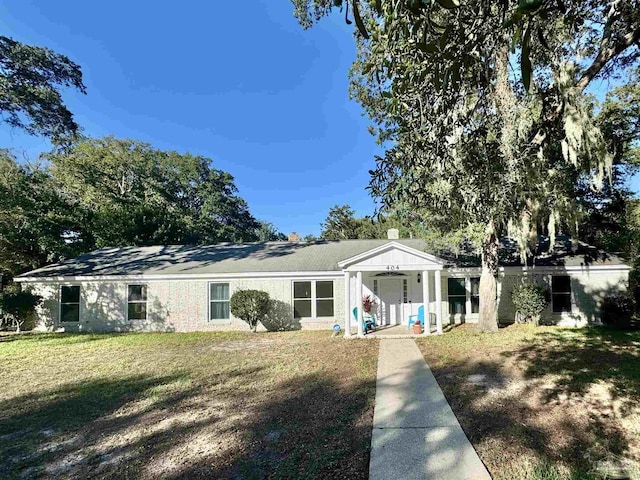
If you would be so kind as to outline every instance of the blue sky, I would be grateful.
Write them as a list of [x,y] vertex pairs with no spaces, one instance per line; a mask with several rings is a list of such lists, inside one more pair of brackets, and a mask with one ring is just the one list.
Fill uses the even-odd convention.
[[[82,67],[88,95],[68,91],[63,98],[89,136],[111,135],[145,141],[158,148],[203,155],[214,159],[214,167],[230,172],[255,217],[274,223],[281,231],[317,235],[331,205],[350,204],[360,216],[373,213],[374,203],[365,189],[378,147],[367,130],[368,122],[355,102],[348,100],[347,72],[356,54],[351,29],[339,14],[324,20],[308,32],[301,29],[292,15],[292,5],[286,0],[187,2],[113,1],[101,3],[92,2],[8,0],[0,4],[0,24],[3,34],[27,43],[45,46],[67,55]],[[50,146],[47,141],[1,125],[0,143],[33,160]],[[634,179],[633,189],[640,191],[640,179]]]
[[[374,203],[365,189],[377,148],[357,103],[349,101],[347,73],[356,53],[351,30],[337,15],[304,32],[293,17],[291,4],[285,0],[242,2],[61,2],[10,0],[0,5],[0,23],[3,33],[20,41],[49,47],[68,56],[82,67],[88,95],[67,92],[63,98],[88,136],[110,135],[141,140],[160,148],[200,154],[212,158],[215,166],[234,175],[239,191],[256,217],[274,223],[282,232],[318,233],[331,205],[348,203],[361,215],[373,213]],[[48,142],[2,125],[0,129],[0,145],[8,146],[34,160],[40,152],[49,148]]]

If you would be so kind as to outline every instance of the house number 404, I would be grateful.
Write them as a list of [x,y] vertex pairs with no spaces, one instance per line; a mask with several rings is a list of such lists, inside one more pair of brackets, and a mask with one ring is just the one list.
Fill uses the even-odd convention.
[[385,268],[389,271],[396,270],[400,270],[400,267],[397,265],[389,265]]

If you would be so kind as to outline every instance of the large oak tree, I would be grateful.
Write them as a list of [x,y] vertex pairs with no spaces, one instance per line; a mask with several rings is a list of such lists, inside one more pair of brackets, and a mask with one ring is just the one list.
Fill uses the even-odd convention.
[[552,238],[558,227],[575,225],[577,208],[576,187],[585,175],[591,176],[591,187],[597,189],[610,174],[613,156],[593,113],[593,103],[584,91],[595,78],[605,79],[638,63],[640,31],[639,1],[572,0],[507,0],[497,1],[418,0],[324,1],[293,0],[296,14],[305,28],[337,6],[350,9],[357,27],[358,58],[351,71],[352,92],[373,120],[380,143],[387,148],[372,172],[371,190],[388,207],[407,206],[446,233],[463,231],[478,246],[482,257],[480,327],[484,330],[496,330],[496,286],[498,237],[509,234],[517,238],[524,261],[530,256],[538,227],[543,223]]
[[45,167],[18,163],[9,151],[0,151],[0,270],[6,280],[19,273],[102,247],[166,244],[211,244],[224,241],[237,242],[258,240],[261,226],[249,211],[246,201],[239,196],[233,178],[229,173],[213,168],[210,158],[156,149],[145,143],[108,137],[100,139],[85,139],[46,155],[50,163]]
[[47,156],[51,164],[51,171],[63,194],[73,204],[78,215],[84,215],[85,235],[91,236],[96,247],[113,246],[167,244],[210,244],[223,241],[238,242],[257,240],[258,223],[249,211],[246,202],[238,196],[233,177],[229,173],[213,168],[211,160],[201,156],[158,150],[143,142],[106,137],[99,139],[86,139],[61,152],[54,152]]

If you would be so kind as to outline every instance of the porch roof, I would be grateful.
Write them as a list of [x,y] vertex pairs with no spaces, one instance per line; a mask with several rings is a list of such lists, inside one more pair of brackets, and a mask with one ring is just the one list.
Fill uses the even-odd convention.
[[441,270],[446,263],[446,261],[417,249],[394,240],[344,260],[338,263],[340,268],[348,270],[376,271],[385,270],[389,271],[426,270]]

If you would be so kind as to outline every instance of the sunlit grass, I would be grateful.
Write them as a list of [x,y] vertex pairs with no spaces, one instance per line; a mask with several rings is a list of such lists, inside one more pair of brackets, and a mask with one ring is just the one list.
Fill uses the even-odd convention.
[[[286,478],[333,476],[339,471],[349,472],[350,478],[366,478],[375,387],[378,341],[345,341],[325,332],[299,332],[271,333],[227,332],[223,333],[95,334],[47,334],[0,337],[0,477],[40,476],[154,478],[161,473],[212,478],[231,476]],[[66,459],[79,457],[67,469]]]

